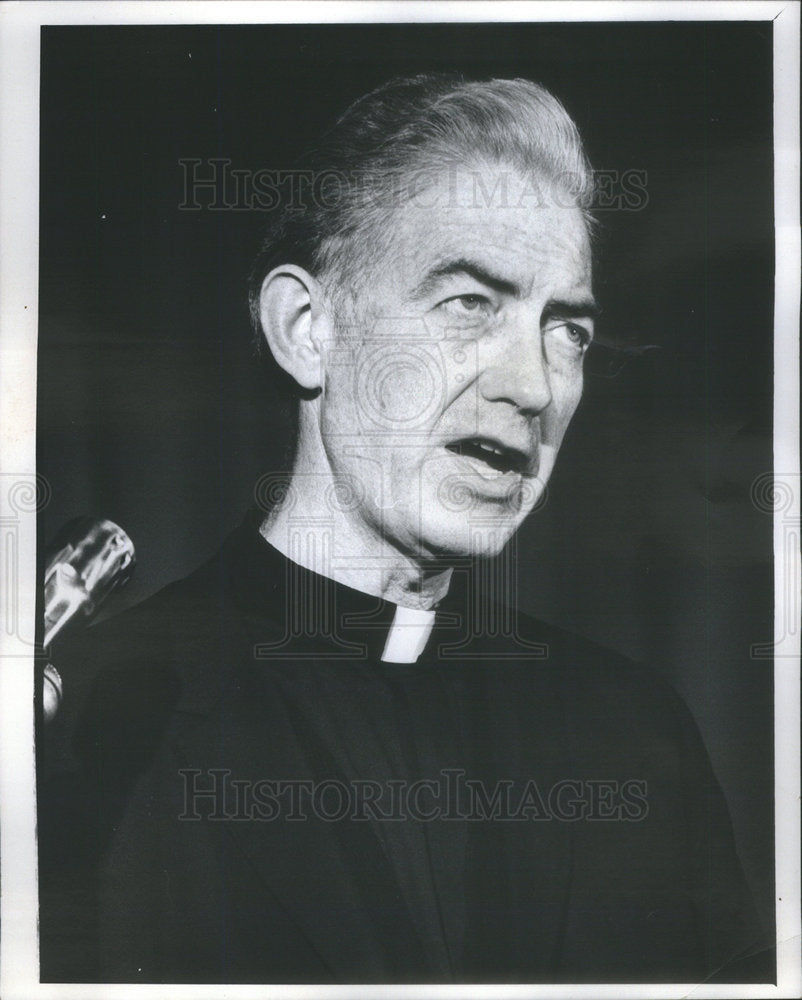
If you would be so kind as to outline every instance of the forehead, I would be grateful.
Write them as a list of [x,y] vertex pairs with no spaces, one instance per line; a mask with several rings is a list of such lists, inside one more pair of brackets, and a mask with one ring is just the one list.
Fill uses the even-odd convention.
[[535,294],[540,287],[558,285],[561,291],[589,291],[591,280],[591,256],[587,226],[580,210],[564,192],[535,177],[527,178],[510,166],[500,164],[452,168],[429,178],[429,184],[421,184],[407,201],[393,212],[386,232],[389,254],[383,273],[385,280],[392,280],[399,294],[411,293],[430,270],[452,258],[468,258],[485,263],[491,272],[502,275],[526,294]]

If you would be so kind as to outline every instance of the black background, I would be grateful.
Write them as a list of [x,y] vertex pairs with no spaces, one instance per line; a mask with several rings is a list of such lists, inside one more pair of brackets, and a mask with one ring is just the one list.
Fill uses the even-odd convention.
[[516,538],[520,604],[526,611],[638,658],[671,679],[697,719],[730,804],[740,852],[768,927],[773,920],[772,660],[753,658],[750,647],[772,638],[772,519],[750,499],[754,479],[772,468],[772,328],[773,324],[772,77],[770,23],[623,23],[617,24],[417,25],[43,28],[42,39],[38,470],[51,482],[52,498],[40,517],[40,540],[49,540],[67,519],[86,513],[118,520],[134,538],[138,554],[137,576],[109,610],[136,602],[207,558],[249,505],[260,474],[279,468],[287,422],[272,387],[252,359],[244,280],[265,219],[258,210],[184,211],[183,158],[228,158],[234,170],[286,169],[329,121],[356,97],[395,74],[446,69],[477,77],[522,76],[541,82],[558,95],[577,121],[596,169],[645,171],[648,203],[637,211],[602,211],[595,288],[603,309],[600,337],[629,346],[657,345],[614,377],[588,376],[584,400],[562,449],[546,503]]

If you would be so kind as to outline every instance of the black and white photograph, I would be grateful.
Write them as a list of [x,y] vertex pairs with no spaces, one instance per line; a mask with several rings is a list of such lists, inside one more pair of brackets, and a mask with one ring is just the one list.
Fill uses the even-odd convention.
[[[3,465],[5,602],[3,716],[18,732],[3,762],[3,974],[11,996],[125,996],[133,984],[177,996],[210,986],[336,989],[465,989],[530,986],[534,997],[620,984],[621,995],[794,996],[799,988],[798,784],[799,520],[798,393],[799,205],[778,195],[798,184],[798,52],[778,76],[778,59],[799,46],[799,4],[708,4],[640,4],[556,5],[415,4],[142,4],[93,4],[77,5],[40,4],[34,108],[36,227],[13,237],[36,264],[31,316],[16,321],[17,297],[4,296],[2,359],[30,379],[33,418],[5,428],[13,458],[24,432],[36,464]],[[35,330],[25,356],[8,334],[17,321]],[[32,937],[16,944],[23,908]]]

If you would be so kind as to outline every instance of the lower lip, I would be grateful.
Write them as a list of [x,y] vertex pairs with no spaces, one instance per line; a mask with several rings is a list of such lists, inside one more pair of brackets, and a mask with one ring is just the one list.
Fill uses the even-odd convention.
[[478,495],[495,501],[512,499],[513,494],[522,484],[522,476],[519,472],[510,471],[502,472],[494,469],[482,460],[446,449],[447,454],[454,460],[463,471],[465,476],[465,484],[470,490]]

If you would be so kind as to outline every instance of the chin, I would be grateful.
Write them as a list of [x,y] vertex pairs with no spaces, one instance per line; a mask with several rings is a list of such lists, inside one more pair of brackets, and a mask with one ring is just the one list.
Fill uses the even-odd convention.
[[499,554],[508,543],[519,526],[517,522],[509,517],[501,517],[496,520],[490,518],[468,522],[464,517],[458,520],[453,515],[449,516],[444,516],[422,526],[424,530],[421,535],[421,548],[439,560],[446,559],[467,559],[490,558]]

